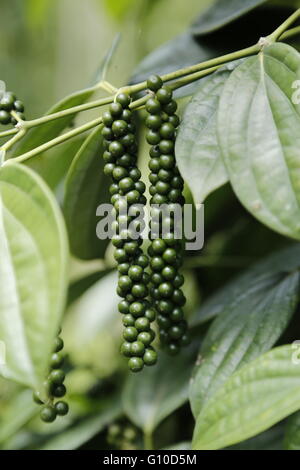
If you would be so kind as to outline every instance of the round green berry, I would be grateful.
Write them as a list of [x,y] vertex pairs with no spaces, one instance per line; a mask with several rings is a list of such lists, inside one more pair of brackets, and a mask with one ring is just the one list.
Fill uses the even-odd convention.
[[149,320],[150,323],[154,321],[156,317],[156,313],[154,309],[152,308],[148,308],[145,313],[145,318]]
[[59,369],[63,364],[64,360],[64,356],[60,353],[59,352],[57,353],[52,354],[51,359],[51,360],[50,364],[53,369]]
[[117,141],[114,141],[110,143],[109,147],[109,151],[111,154],[113,156],[117,158],[122,156],[125,152],[124,151],[124,147],[121,143]]
[[140,299],[146,297],[148,292],[147,293],[147,288],[144,284],[140,283],[138,283],[133,285],[131,292],[133,296]]
[[46,406],[41,410],[40,415],[41,420],[47,423],[51,423],[55,421],[57,415],[56,411],[53,407],[49,406]]
[[149,320],[145,317],[144,316],[139,318],[138,318],[135,323],[135,327],[139,332],[144,331],[146,331],[150,329],[150,324]]
[[143,355],[145,351],[145,346],[142,342],[138,341],[134,341],[136,342],[131,343],[131,352],[132,356],[136,356],[140,357],[143,356]]
[[122,92],[118,94],[116,98],[116,102],[121,104],[122,107],[125,108],[129,106],[131,100],[128,94]]
[[104,125],[108,127],[111,127],[114,121],[114,120],[110,112],[109,111],[105,111],[103,114],[102,119]]
[[153,114],[158,114],[161,110],[161,105],[159,101],[155,98],[149,98],[146,103],[145,107],[148,113]]
[[163,82],[161,78],[157,75],[151,75],[147,81],[147,88],[155,92],[158,90],[163,86]]
[[60,398],[64,396],[65,396],[66,392],[66,387],[62,384],[60,385],[54,386],[52,389],[52,393],[53,397]]
[[154,131],[150,129],[151,130],[148,130],[146,134],[146,138],[147,142],[151,145],[156,145],[160,143],[161,139],[160,135],[159,133]]
[[126,327],[123,333],[123,336],[126,341],[131,342],[135,341],[138,335],[138,332],[136,328],[134,327]]
[[144,364],[147,366],[151,366],[155,364],[156,364],[157,360],[157,352],[152,349],[146,349],[145,353],[143,357]]
[[125,357],[131,357],[131,343],[127,341],[125,342],[123,342],[120,349],[121,354]]
[[170,315],[170,318],[172,322],[176,323],[182,321],[184,318],[184,314],[182,309],[178,307],[175,307],[172,311]]
[[143,360],[139,357],[133,357],[129,359],[128,363],[129,367],[132,372],[138,372],[142,370],[144,365],[144,364]]
[[169,154],[174,151],[174,141],[172,140],[162,139],[159,144],[159,148],[163,155],[164,154]]
[[162,270],[165,266],[164,260],[160,256],[156,256],[152,258],[150,262],[151,267],[153,270],[154,271],[158,271],[158,272],[162,271]]
[[57,385],[61,385],[64,381],[65,379],[65,375],[64,371],[60,369],[55,369],[57,370],[52,370],[49,375],[49,379],[50,383]]
[[141,342],[146,346],[149,346],[153,340],[154,339],[152,334],[149,332],[142,332],[138,334],[137,340]]
[[122,114],[123,110],[123,108],[121,104],[117,102],[114,103],[113,103],[109,106],[109,110],[111,114],[114,118],[118,117]]
[[10,114],[6,111],[4,110],[0,110],[0,124],[6,125],[10,123],[11,118]]
[[162,124],[162,120],[160,116],[158,115],[152,115],[150,114],[147,118],[145,123],[148,128],[154,131],[155,131],[159,130]]
[[166,346],[166,349],[169,354],[174,356],[178,354],[180,349],[178,345],[175,343],[171,343]]
[[129,310],[131,315],[136,318],[143,316],[146,308],[143,302],[135,301],[130,306]]
[[[159,164],[162,169],[166,170],[170,170],[174,168],[175,164],[175,157],[172,155],[164,154],[160,156],[159,160]],[[167,141],[162,141],[165,142]]]
[[69,411],[69,407],[67,403],[63,401],[58,401],[55,405],[55,410],[57,415],[61,416],[65,416]]
[[127,121],[119,120],[115,120],[113,123],[111,128],[114,134],[117,138],[120,137],[124,136],[127,133],[128,129],[128,124],[125,122]]
[[167,248],[164,252],[163,255],[163,259],[166,263],[171,264],[175,264],[176,262],[177,254],[175,249],[171,248]]
[[64,346],[64,342],[63,341],[60,337],[56,337],[54,340],[54,352],[58,352],[62,350]]
[[169,103],[172,99],[172,92],[170,88],[166,86],[163,86],[163,87],[158,90],[157,89],[156,96],[157,100],[161,103],[165,105]]
[[137,265],[145,269],[145,267],[146,269],[149,263],[148,257],[145,255],[143,254],[139,256],[136,260],[136,265]]

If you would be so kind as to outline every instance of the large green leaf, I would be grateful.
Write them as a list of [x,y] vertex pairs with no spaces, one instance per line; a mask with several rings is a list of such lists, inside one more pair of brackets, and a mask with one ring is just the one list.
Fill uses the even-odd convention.
[[220,149],[218,144],[216,128],[217,124],[217,113],[220,96],[226,81],[231,72],[228,68],[212,75],[201,82],[196,93],[186,108],[176,141],[176,158],[181,174],[188,185],[193,195],[195,203],[202,203],[208,194],[227,182],[228,178],[226,172],[220,153]]
[[199,360],[200,364],[195,372],[190,389],[190,400],[194,416],[198,415],[207,401],[216,391],[237,369],[269,350],[276,342],[287,326],[296,307],[299,296],[299,284],[300,276],[298,272],[291,273],[272,274],[263,278],[256,279],[244,290],[240,291],[233,300],[223,304],[222,311],[212,324],[201,347]]
[[96,227],[99,219],[96,215],[97,207],[102,203],[107,203],[109,200],[109,180],[103,175],[103,167],[104,165],[102,157],[103,149],[103,141],[100,130],[97,128],[87,138],[74,159],[67,175],[66,182],[64,204],[64,211],[72,253],[79,258],[86,259],[102,258],[108,245],[109,240],[99,240],[96,233]]
[[193,439],[193,449],[202,450],[213,450],[222,448],[249,438],[265,430],[300,408],[300,380],[299,365],[292,361],[294,351],[291,345],[287,345],[272,350],[248,364],[231,376],[209,401],[197,418]]
[[279,423],[266,431],[255,436],[242,442],[226,448],[226,450],[283,450],[283,444],[284,428],[283,423]]
[[180,356],[172,359],[164,353],[160,352],[159,357],[158,364],[154,367],[147,368],[137,375],[131,375],[128,379],[123,395],[123,401],[124,411],[133,422],[147,433],[152,433],[159,423],[187,401],[188,395],[188,386],[193,363],[194,351],[193,347],[181,352]]
[[216,0],[215,4],[210,7],[196,20],[191,29],[194,35],[204,35],[217,30],[246,14],[250,11],[266,2],[268,0]]
[[191,326],[196,327],[212,319],[222,313],[225,305],[229,305],[233,304],[235,299],[243,294],[244,291],[248,291],[249,286],[253,286],[258,285],[265,280],[277,274],[284,273],[291,273],[299,268],[300,264],[300,244],[292,244],[292,245],[277,252],[273,253],[247,270],[218,291],[202,305],[191,320]]
[[32,169],[37,172],[52,189],[56,189],[63,180],[76,154],[83,143],[84,139],[82,136],[65,142],[37,156],[26,161],[25,164]]
[[54,338],[60,322],[65,301],[66,287],[67,242],[63,219],[53,196],[40,178],[28,168],[10,162],[0,170],[0,321],[0,337],[6,347],[6,365],[0,368],[1,373],[6,377],[33,387],[38,385],[42,381],[47,368]]
[[300,412],[297,412],[288,419],[285,436],[284,439],[284,448],[287,450],[300,450]]
[[[204,61],[209,59],[221,52],[220,48],[217,50],[215,45],[204,44],[202,45],[196,41],[190,33],[184,33],[177,37],[160,46],[143,59],[136,69],[131,80],[132,83],[137,83],[146,80],[152,74],[157,74],[161,75],[169,73],[196,63]],[[197,89],[199,85],[199,81],[176,91],[176,96],[179,97],[192,95]]]
[[[58,136],[66,128],[72,124],[76,114],[72,114],[61,118],[54,120],[33,128],[28,131],[19,144],[14,147],[12,156],[20,155],[29,151]],[[80,105],[88,101],[99,88],[99,83],[104,79],[111,62],[118,43],[118,38],[113,41],[111,48],[105,56],[97,73],[92,86],[74,93],[64,98],[53,106],[46,114],[47,115],[55,113],[73,107]]]
[[300,55],[296,50],[286,44],[275,44],[263,50],[258,56],[248,59],[234,71],[226,82],[220,102],[218,120],[218,134],[222,155],[230,181],[237,196],[245,207],[259,220],[279,233],[300,240],[300,199],[299,164],[300,126],[300,105],[294,104],[292,98],[294,91],[292,85],[299,75]]

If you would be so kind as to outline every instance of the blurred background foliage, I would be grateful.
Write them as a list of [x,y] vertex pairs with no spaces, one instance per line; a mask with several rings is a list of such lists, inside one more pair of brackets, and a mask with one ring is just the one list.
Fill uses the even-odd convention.
[[[127,376],[126,364],[118,353],[120,328],[115,291],[115,272],[105,269],[105,264],[100,260],[86,262],[73,259],[71,265],[69,300],[63,332],[68,358],[67,388],[71,412],[67,417],[50,426],[40,422],[37,416],[38,408],[32,401],[31,393],[10,382],[0,379],[0,448],[7,449],[33,448],[38,449],[113,448],[132,448],[141,446],[143,422],[140,413],[147,410],[147,419],[158,426],[155,438],[160,447],[170,446],[173,442],[190,440],[193,422],[187,402],[188,380],[183,383],[180,379],[190,368],[207,325],[200,326],[196,343],[178,361],[162,361],[155,371],[143,371],[143,378],[136,378],[139,397],[133,394],[135,379],[125,387],[122,399],[119,395]],[[0,0],[0,77],[26,104],[26,115],[28,119],[40,116],[57,101],[73,91],[83,88],[91,84],[98,66],[120,32],[120,41],[107,77],[117,87],[127,83],[140,61],[160,45],[183,33],[207,7],[213,4],[212,0]],[[187,259],[186,286],[188,301],[187,311],[191,314],[198,308],[201,299],[207,297],[231,277],[267,253],[287,244],[287,240],[258,223],[240,206],[228,185],[211,194],[205,205],[206,243],[200,258],[197,253]],[[220,48],[228,52],[238,48],[235,43],[240,38],[239,45],[251,45],[259,36],[260,31],[268,33],[287,12],[279,10],[276,14],[266,15],[263,22],[242,21],[226,32],[211,35],[208,42],[204,38],[201,45],[216,56]],[[149,407],[148,394],[159,390],[160,397],[171,403],[170,416],[164,416],[157,403]],[[271,447],[282,434],[281,427],[276,427],[269,438]],[[276,0],[270,3],[284,7],[295,6],[295,1]],[[167,369],[172,380],[163,380]],[[141,157],[147,153],[145,146],[141,150]],[[141,167],[146,168],[145,160],[141,159]],[[182,99],[180,109],[184,108],[186,101]],[[147,445],[147,429],[143,429]],[[115,419],[119,428],[112,428]],[[183,443],[180,448],[187,448],[189,444]],[[56,191],[60,200],[62,191]],[[94,110],[90,114],[94,115],[100,112]],[[124,415],[124,407],[130,422]],[[55,179],[53,187],[59,182]]]

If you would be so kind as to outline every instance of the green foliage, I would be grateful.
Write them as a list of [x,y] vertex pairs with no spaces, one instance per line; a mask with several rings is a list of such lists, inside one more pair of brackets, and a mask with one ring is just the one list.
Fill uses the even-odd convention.
[[286,328],[293,314],[299,298],[299,272],[259,277],[244,290],[238,292],[232,302],[223,304],[222,309],[217,318],[212,324],[207,333],[200,352],[199,362],[201,362],[194,375],[190,393],[191,406],[196,417],[206,402],[236,369],[259,356],[273,346]]
[[[51,450],[88,449],[250,450],[300,449],[299,308],[300,245],[289,240],[300,241],[299,147],[300,124],[299,105],[299,27],[295,27],[300,11],[287,19],[300,2],[276,0],[176,0],[136,1],[101,1],[100,40],[90,41],[78,53],[77,73],[86,68],[82,50],[97,57],[105,41],[121,29],[123,35],[117,35],[89,87],[61,99],[45,116],[0,129],[0,410],[0,448]],[[97,206],[112,201],[120,228],[121,195],[131,205],[161,203],[205,203],[205,245],[202,253],[182,253],[181,243],[174,239],[172,225],[168,236],[149,241],[133,240],[131,232],[126,232],[126,241],[117,233],[110,242],[97,240]],[[71,42],[69,16],[65,18],[66,1],[55,2],[28,0],[22,9],[19,0],[11,0],[19,30],[15,48],[28,58],[28,30],[34,35],[33,62],[23,67],[22,88],[30,69],[32,86],[26,85],[32,102],[26,103],[26,116],[36,95],[45,97],[45,90],[35,90],[34,73],[39,74],[36,31],[42,46],[41,26],[53,25],[55,15],[64,27],[56,35],[58,62],[66,61],[65,71],[73,59],[64,57],[64,40]],[[1,124],[16,124],[14,111],[21,111],[22,105],[0,80]],[[85,33],[85,14],[96,16],[93,2],[77,2],[83,44]],[[3,7],[1,34],[13,48],[13,40],[8,35],[7,9]],[[170,357],[160,350],[157,335],[168,351],[178,355]],[[182,308],[187,297],[188,334]],[[3,79],[18,75],[16,65]],[[106,98],[87,104],[99,92]],[[38,416],[40,400],[47,401],[41,408],[42,423]],[[54,66],[47,57],[47,75]],[[118,43],[127,47],[116,56]],[[129,359],[129,372],[120,351]],[[69,276],[66,262],[73,256]],[[53,83],[62,80],[53,71]],[[35,389],[35,404],[29,387]],[[61,401],[67,389],[66,403]],[[184,278],[178,271],[183,266]]]
[[192,33],[199,35],[204,35],[218,30],[254,9],[263,4],[268,0],[245,0],[241,2],[240,0],[215,0],[215,3],[204,12],[200,16],[195,22],[192,27]]
[[96,213],[97,208],[101,203],[105,203],[109,199],[108,183],[103,174],[103,166],[101,155],[103,153],[101,131],[97,128],[86,139],[73,160],[68,172],[65,185],[64,209],[64,213],[68,230],[70,243],[72,254],[81,259],[88,259],[103,258],[107,245],[107,240],[100,241],[97,237],[95,228],[98,220]]
[[176,142],[176,155],[179,168],[181,173],[186,181],[188,181],[190,189],[193,195],[195,203],[202,203],[208,195],[219,187],[227,182],[228,178],[221,156],[220,148],[218,145],[216,137],[217,123],[217,115],[219,100],[225,84],[231,72],[227,67],[226,70],[215,73],[202,82],[198,87],[197,92],[185,109],[185,111]]
[[299,146],[298,138],[300,126],[299,114],[300,110],[299,105],[293,103],[292,96],[294,92],[293,85],[297,78],[300,56],[296,50],[285,44],[275,44],[263,50],[258,56],[248,59],[233,72],[226,84],[221,98],[218,119],[218,134],[222,155],[230,181],[237,196],[249,211],[262,222],[278,232],[296,239],[300,239],[299,183],[296,163]]
[[219,449],[253,436],[273,425],[298,409],[300,405],[300,382],[298,365],[292,362],[294,351],[290,345],[274,349],[253,361],[231,376],[209,401],[197,417],[193,440],[193,449],[201,450],[210,449]]
[[1,211],[0,246],[1,255],[0,276],[6,281],[0,283],[1,294],[0,299],[0,329],[1,339],[5,343],[7,360],[0,372],[8,377],[30,386],[38,386],[43,379],[48,364],[53,340],[59,325],[64,306],[66,278],[67,244],[64,225],[61,214],[53,196],[39,177],[30,170],[13,163],[1,168],[0,177]]

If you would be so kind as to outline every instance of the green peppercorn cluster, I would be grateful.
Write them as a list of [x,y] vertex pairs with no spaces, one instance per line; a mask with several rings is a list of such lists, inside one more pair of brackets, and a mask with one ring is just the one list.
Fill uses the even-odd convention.
[[40,415],[42,421],[49,423],[53,422],[57,416],[63,416],[67,414],[69,410],[68,404],[64,401],[53,402],[57,398],[62,398],[66,393],[66,388],[63,383],[65,379],[65,374],[62,368],[64,357],[62,351],[64,344],[62,339],[58,336],[56,336],[54,344],[53,353],[51,357],[50,368],[50,372],[48,377],[44,384],[45,394],[47,398],[44,401],[41,397],[41,393],[37,391],[33,392],[33,398],[36,403],[43,406]]
[[16,126],[17,122],[16,120],[11,114],[11,112],[14,111],[16,112],[20,119],[25,120],[24,111],[24,106],[22,101],[18,100],[15,94],[11,92],[5,92],[2,97],[0,101],[0,124],[5,125],[11,124]]
[[125,204],[128,212],[137,205],[145,206],[146,200],[144,195],[145,185],[141,180],[141,173],[137,166],[137,146],[135,136],[135,126],[130,108],[130,97],[124,93],[120,93],[103,116],[104,126],[102,130],[105,150],[103,156],[105,162],[104,173],[112,178],[112,183],[110,187],[111,202],[114,207],[116,216],[115,235],[112,240],[115,250],[114,258],[118,263],[119,275],[117,293],[123,299],[119,304],[119,311],[123,316],[124,331],[123,335],[124,341],[121,347],[121,351],[124,356],[129,358],[128,364],[131,371],[137,372],[143,369],[144,365],[154,365],[157,360],[157,355],[151,344],[155,338],[155,334],[150,325],[155,319],[155,312],[151,307],[147,299],[148,291],[149,275],[146,270],[149,262],[148,258],[142,251],[142,238],[134,236],[127,226],[136,222],[136,229],[141,233],[142,228],[134,216],[123,215],[121,211]]
[[[181,240],[176,239],[174,231],[174,212],[170,211],[170,217],[168,221],[164,216],[159,222],[160,211],[158,207],[152,208],[151,235],[152,241],[148,251],[150,257],[151,277],[150,294],[158,314],[157,321],[159,326],[161,343],[170,354],[174,355],[178,353],[181,346],[188,344],[189,340],[187,330],[187,325],[182,308],[186,300],[181,288],[184,283],[184,278],[179,272],[182,262],[183,245]],[[182,193],[184,184],[177,167],[174,153],[176,134],[176,129],[179,124],[179,118],[175,113],[178,105],[172,96],[172,92],[162,81],[159,76],[151,76],[147,82],[147,86],[153,93],[146,102],[146,109],[148,114],[146,120],[147,131],[146,136],[147,141],[151,146],[149,167],[151,172],[149,176],[151,185],[149,190],[152,197],[150,201],[151,206],[167,204],[169,208],[176,204],[184,205],[184,198]],[[170,227],[169,232],[163,231],[164,227]],[[157,236],[161,238],[154,238],[153,233],[155,229]],[[156,218],[153,217],[156,210]]]
[[132,425],[127,423],[117,422],[112,424],[108,427],[107,434],[107,440],[108,444],[119,450],[135,450],[135,443],[138,437],[138,430]]

